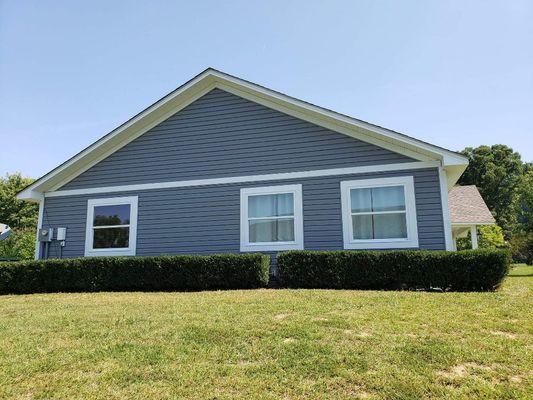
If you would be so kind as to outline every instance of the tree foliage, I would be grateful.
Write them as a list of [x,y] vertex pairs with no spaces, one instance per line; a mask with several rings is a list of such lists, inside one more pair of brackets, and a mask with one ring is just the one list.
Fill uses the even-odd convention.
[[529,168],[527,172],[523,177],[517,191],[517,196],[516,211],[521,230],[527,232],[533,232],[533,169]]
[[15,173],[0,179],[0,222],[8,225],[12,228],[31,228],[35,229],[38,216],[38,204],[16,199],[16,194],[34,181],[30,178],[25,178],[19,173]]
[[8,238],[0,242],[0,259],[32,260],[34,257],[36,237],[35,238],[36,232],[35,228],[26,228],[22,229],[13,229],[12,232]]
[[469,158],[469,166],[458,182],[462,185],[476,185],[499,225],[503,228],[505,236],[509,238],[517,228],[518,221],[516,210],[516,205],[518,197],[518,188],[521,182],[525,167],[519,154],[506,145],[499,144],[491,146],[480,146],[476,148],[467,148],[461,152]]
[[[478,227],[478,247],[481,249],[495,249],[502,248],[506,246],[502,228],[497,225],[487,225]],[[457,244],[458,250],[472,249],[470,232],[467,237],[458,239]]]
[[529,265],[533,265],[533,232],[520,232],[512,237],[509,243],[512,257],[514,262],[525,263]]

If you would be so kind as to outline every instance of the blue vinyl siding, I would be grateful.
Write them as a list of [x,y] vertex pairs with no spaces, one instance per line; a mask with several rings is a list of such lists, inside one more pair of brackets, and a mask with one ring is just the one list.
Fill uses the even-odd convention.
[[[147,183],[201,179],[411,162],[416,160],[295,118],[220,90],[215,89],[83,173],[61,188],[65,190]],[[203,186],[46,198],[44,204],[43,227],[67,227],[67,239],[63,254],[66,258],[84,256],[87,207],[87,199],[138,195],[137,255],[240,252],[240,188],[302,183],[304,228],[304,248],[314,250],[343,249],[340,182],[346,180],[410,175],[414,177],[420,249],[445,249],[445,242],[438,170],[434,168],[413,170],[233,184]],[[58,256],[58,246],[54,243],[49,256]]]
[[416,161],[410,158],[290,116],[223,91],[216,88],[83,173],[65,185],[61,189],[74,189],[107,186],[226,177],[334,168],[375,165]]
[[[46,198],[43,227],[67,227],[67,243],[63,253],[66,258],[84,256],[87,199],[139,195],[137,255],[178,254],[193,253],[204,254],[226,252],[240,252],[240,188],[302,183],[304,227],[304,248],[314,250],[343,249],[340,182],[346,180],[412,175],[414,179],[420,249],[445,249],[445,243],[438,170],[434,168],[416,170],[361,174],[239,184],[231,184],[103,194]],[[50,256],[58,256],[57,247],[52,247]]]

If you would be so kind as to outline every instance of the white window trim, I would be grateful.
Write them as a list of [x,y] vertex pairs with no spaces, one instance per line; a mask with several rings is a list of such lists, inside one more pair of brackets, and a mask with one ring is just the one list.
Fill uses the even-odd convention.
[[[417,248],[419,244],[418,241],[418,231],[416,211],[416,204],[414,188],[414,180],[412,176],[404,176],[400,177],[383,178],[346,181],[341,181],[341,192],[343,235],[344,249],[376,249],[399,248]],[[365,188],[386,187],[389,186],[403,186],[405,197],[407,234],[407,239],[353,239],[353,228],[351,218],[351,207],[350,190],[356,188]]]
[[[304,247],[303,238],[303,218],[302,195],[302,184],[295,184],[293,185],[288,185],[248,188],[242,188],[240,194],[240,252],[259,251],[303,250]],[[252,195],[285,194],[283,193],[292,193],[294,202],[294,232],[295,240],[291,242],[272,242],[250,243],[249,238],[248,209],[248,197]]]
[[[130,256],[136,254],[137,225],[138,203],[138,196],[131,196],[129,197],[121,197],[94,199],[89,199],[87,205],[86,239],[85,240],[85,256]],[[123,204],[130,204],[129,244],[129,248],[105,249],[93,249],[93,234],[94,206],[110,205],[120,205]]]

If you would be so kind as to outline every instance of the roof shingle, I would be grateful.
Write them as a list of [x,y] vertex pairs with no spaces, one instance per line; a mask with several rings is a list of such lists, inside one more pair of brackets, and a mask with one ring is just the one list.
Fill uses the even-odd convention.
[[449,193],[449,203],[451,222],[453,224],[494,224],[495,220],[475,185],[470,185],[466,186],[454,186]]

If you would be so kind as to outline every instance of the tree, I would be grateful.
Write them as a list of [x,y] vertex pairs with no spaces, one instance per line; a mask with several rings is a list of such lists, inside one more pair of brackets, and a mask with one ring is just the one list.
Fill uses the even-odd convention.
[[458,182],[462,185],[476,185],[479,189],[482,196],[498,223],[503,229],[505,235],[508,239],[517,226],[517,215],[516,211],[517,189],[521,181],[524,170],[524,165],[519,154],[506,145],[498,144],[491,146],[480,146],[476,148],[466,148],[462,152],[469,160],[469,166]]
[[33,179],[22,177],[20,173],[15,173],[7,176],[4,178],[0,178],[0,222],[8,225],[12,228],[35,228],[38,216],[38,204],[16,199],[16,194],[34,181]]
[[[506,245],[503,234],[502,228],[497,225],[485,225],[479,227],[478,230],[479,237],[478,238],[478,244],[479,248],[484,249],[495,249],[502,248]],[[470,232],[467,237],[463,238],[459,238],[457,241],[458,250],[472,249],[471,239]]]
[[36,232],[34,228],[26,228],[22,229],[13,229],[11,235],[6,239],[0,242],[0,259],[7,259],[30,260],[34,258],[36,236]]
[[533,232],[522,232],[517,234],[512,237],[509,243],[512,257],[514,262],[519,263],[525,263],[529,265],[533,265]]
[[516,211],[517,213],[519,226],[521,231],[529,233],[533,233],[533,169],[529,168],[527,172],[523,177],[517,191],[518,200],[517,198]]

